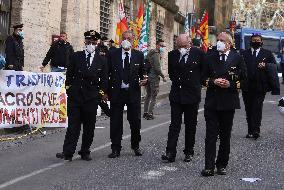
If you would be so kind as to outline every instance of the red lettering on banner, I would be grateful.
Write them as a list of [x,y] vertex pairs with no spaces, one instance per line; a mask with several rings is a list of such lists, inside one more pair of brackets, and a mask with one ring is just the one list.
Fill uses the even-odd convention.
[[41,105],[41,98],[38,96],[41,96],[41,92],[37,92],[36,94],[36,98],[37,102],[35,102],[36,107],[37,106]]
[[[24,103],[25,96],[26,98],[25,94],[21,93],[16,93],[16,98],[17,106],[26,106],[25,101]],[[22,105],[20,105],[20,102],[22,102]]]
[[6,104],[1,94],[1,91],[0,94],[0,103],[4,106],[6,106]]
[[15,96],[12,92],[8,92],[5,96],[5,101],[7,105],[7,106],[11,106],[15,105],[15,101],[12,101],[10,104],[8,101],[8,96],[12,96],[10,97],[15,98]]

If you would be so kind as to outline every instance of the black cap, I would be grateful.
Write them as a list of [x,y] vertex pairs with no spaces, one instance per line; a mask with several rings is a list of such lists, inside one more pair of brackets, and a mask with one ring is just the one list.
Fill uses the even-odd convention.
[[89,30],[91,31],[88,31],[84,33],[85,39],[96,40],[101,39],[101,37],[99,33],[93,30]]
[[114,42],[112,39],[108,41],[111,43],[115,43]]
[[21,28],[23,28],[23,24],[17,24],[13,26],[14,29]]

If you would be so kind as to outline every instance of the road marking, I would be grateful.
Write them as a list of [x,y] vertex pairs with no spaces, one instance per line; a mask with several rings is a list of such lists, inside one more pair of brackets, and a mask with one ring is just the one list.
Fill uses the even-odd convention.
[[[53,164],[45,168],[34,171],[30,173],[13,179],[4,183],[0,184],[0,189],[2,189],[12,185],[29,178],[40,174],[52,169],[59,167],[63,165],[69,161],[65,161],[59,163]],[[143,133],[154,129],[170,123],[171,122],[170,120],[156,125],[154,125],[145,129],[141,130],[141,133]],[[109,142],[105,144],[95,148],[91,150],[91,152],[95,152],[111,146],[111,142]],[[127,139],[131,137],[130,133],[129,135],[127,135],[123,136],[123,140]],[[72,158],[76,159],[80,158],[80,155],[77,155]],[[200,112],[204,111],[203,107],[202,109],[199,109],[198,112]]]

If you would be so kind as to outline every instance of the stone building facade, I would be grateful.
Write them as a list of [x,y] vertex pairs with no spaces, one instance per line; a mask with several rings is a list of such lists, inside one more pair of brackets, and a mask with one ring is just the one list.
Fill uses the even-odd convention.
[[[11,3],[9,10],[10,15],[9,28],[6,33],[4,32],[0,33],[0,37],[5,38],[12,30],[11,26],[18,23],[24,23],[24,30],[25,36],[24,40],[25,50],[25,70],[30,71],[37,71],[43,60],[52,42],[52,35],[57,35],[62,31],[67,32],[69,41],[73,46],[76,52],[84,48],[83,39],[83,33],[87,30],[93,29],[99,31],[110,39],[114,39],[115,33],[115,29],[118,11],[118,0],[16,0],[5,0]],[[184,17],[179,13],[179,8],[176,4],[176,0],[152,0],[152,7],[150,27],[150,37],[149,44],[151,48],[155,48],[155,42],[158,37],[166,40],[168,52],[174,48],[174,39],[178,34],[183,32]],[[146,4],[148,0],[124,0],[126,14],[129,18],[136,18],[138,8],[141,1]],[[3,50],[3,39],[0,43],[0,51]],[[167,59],[166,52],[163,57],[165,63]],[[166,63],[162,69],[167,70]]]

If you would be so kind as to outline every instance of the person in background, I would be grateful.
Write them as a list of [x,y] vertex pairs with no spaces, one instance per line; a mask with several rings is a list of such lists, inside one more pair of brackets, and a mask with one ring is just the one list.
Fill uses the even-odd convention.
[[156,43],[156,49],[151,49],[148,54],[147,56],[148,64],[151,65],[150,70],[148,74],[148,81],[146,87],[146,95],[144,105],[144,111],[143,118],[150,120],[154,119],[153,111],[156,103],[156,100],[159,90],[160,77],[162,78],[165,83],[166,79],[162,71],[161,66],[162,65],[161,60],[161,56],[164,52],[166,46],[164,41],[159,39]]
[[74,52],[72,45],[67,41],[68,37],[66,32],[62,32],[61,31],[59,40],[58,40],[52,44],[44,59],[40,68],[41,71],[44,71],[43,70],[49,62],[50,60],[51,72],[65,72],[70,62],[70,59],[72,55]]
[[3,57],[0,53],[0,70],[4,68],[6,63],[6,61],[4,57],[4,55]]
[[282,75],[282,80],[281,84],[284,84],[284,47],[283,47],[280,53],[280,57],[281,59],[280,64]]
[[280,86],[279,81],[278,74],[276,70],[276,62],[274,57],[271,51],[262,48],[263,42],[261,34],[252,34],[250,42],[251,47],[242,52],[242,55],[246,64],[247,69],[248,81],[246,90],[242,91],[243,100],[245,105],[247,123],[248,125],[248,132],[245,138],[251,138],[258,139],[260,136],[260,128],[261,124],[262,116],[263,103],[265,98],[266,93],[270,91],[274,95],[280,94]]
[[8,36],[8,37],[5,42],[6,48],[5,47],[6,63],[5,68],[6,70],[23,71],[24,63],[24,46],[23,42],[24,36],[23,28],[23,24],[17,24],[19,25],[14,25],[13,28],[14,30],[12,35]]
[[115,43],[112,39],[110,40],[109,41],[109,51],[111,51],[116,49]]

